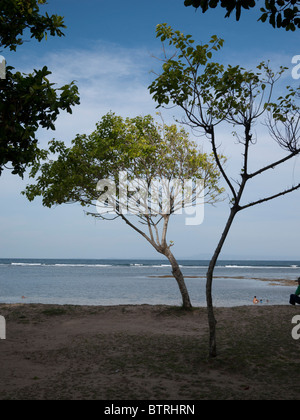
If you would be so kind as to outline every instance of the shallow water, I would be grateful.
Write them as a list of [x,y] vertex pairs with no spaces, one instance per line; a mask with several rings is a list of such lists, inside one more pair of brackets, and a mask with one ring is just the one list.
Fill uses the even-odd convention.
[[[171,275],[171,266],[165,261],[157,260],[37,260],[0,259],[0,303],[34,303],[57,304],[97,305],[140,304],[158,304],[181,305],[181,297],[176,283],[173,277],[161,277]],[[263,304],[287,304],[291,293],[293,293],[296,287],[269,285],[273,281],[279,279],[296,280],[300,275],[300,261],[220,261],[216,269],[213,290],[214,302],[215,306],[232,306],[251,305],[254,295],[263,300]],[[183,272],[185,276],[197,276],[197,278],[185,278],[193,306],[205,306],[205,277],[208,261],[179,261]],[[263,279],[268,281],[256,280]]]

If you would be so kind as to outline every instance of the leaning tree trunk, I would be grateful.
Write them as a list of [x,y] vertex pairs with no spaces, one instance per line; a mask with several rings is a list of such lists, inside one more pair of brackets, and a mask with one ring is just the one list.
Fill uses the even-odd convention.
[[183,308],[187,310],[192,308],[192,306],[189,295],[182,272],[176,259],[170,250],[171,249],[167,249],[163,254],[167,257],[171,264],[172,268],[172,273],[179,287],[182,298],[182,304]]
[[209,335],[209,357],[217,357],[216,331],[217,320],[215,319],[212,294],[213,276],[215,267],[220,254],[234,219],[238,211],[238,207],[232,208],[225,228],[221,238],[213,256],[210,262],[207,274],[206,293],[207,307],[208,313]]

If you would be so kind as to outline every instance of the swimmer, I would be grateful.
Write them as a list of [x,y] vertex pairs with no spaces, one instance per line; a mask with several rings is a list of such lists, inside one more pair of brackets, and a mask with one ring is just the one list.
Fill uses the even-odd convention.
[[255,305],[259,303],[259,301],[256,296],[254,296],[253,303],[254,305],[255,303]]

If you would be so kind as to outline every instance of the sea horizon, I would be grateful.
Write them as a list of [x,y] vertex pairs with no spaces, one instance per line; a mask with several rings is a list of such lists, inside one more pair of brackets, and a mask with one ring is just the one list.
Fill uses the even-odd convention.
[[[19,263],[29,264],[33,262],[37,264],[42,264],[47,262],[50,264],[54,264],[57,262],[72,262],[85,265],[89,262],[97,264],[106,263],[126,265],[132,263],[137,262],[142,264],[147,263],[155,264],[159,262],[170,266],[170,264],[167,258],[88,258],[65,258],[61,257],[57,258],[50,257],[42,258],[38,257],[38,258],[17,257],[3,258],[0,257],[0,265]],[[250,266],[256,267],[258,263],[265,267],[270,266],[277,267],[281,265],[285,267],[300,267],[300,259],[245,259],[241,258],[237,259],[231,258],[220,258],[215,266],[232,265],[244,266],[246,262]],[[177,258],[177,262],[182,264],[183,263],[188,266],[192,264],[195,264],[200,267],[207,266],[211,259],[201,258]]]
[[[0,255],[0,260],[13,260],[11,259],[24,260],[32,259],[39,260],[99,260],[167,260],[167,257],[157,257],[159,258],[151,257],[91,257],[61,257],[63,256],[55,257],[13,257],[15,256],[9,257],[1,257]],[[267,258],[248,258],[238,257],[234,258],[228,257],[221,257],[218,261],[225,261],[229,260],[238,261],[296,261],[300,262],[300,258],[277,258],[273,257]],[[210,258],[200,257],[199,258],[195,257],[178,257],[174,256],[179,260],[183,260],[190,261],[188,260],[210,261]]]

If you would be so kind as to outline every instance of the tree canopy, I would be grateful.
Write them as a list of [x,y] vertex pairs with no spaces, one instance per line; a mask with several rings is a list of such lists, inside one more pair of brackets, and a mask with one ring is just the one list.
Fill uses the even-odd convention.
[[[0,174],[9,165],[13,173],[22,176],[28,165],[35,161],[39,154],[38,141],[36,134],[39,127],[55,130],[54,124],[60,112],[65,111],[72,113],[72,106],[79,104],[78,90],[74,82],[58,88],[54,88],[54,84],[49,81],[50,70],[45,66],[40,70],[34,69],[31,74],[24,74],[7,65],[5,79],[0,80]],[[17,47],[23,44],[26,31],[30,30],[31,38],[41,41],[48,33],[53,36],[63,36],[62,28],[65,28],[62,17],[55,15],[41,15],[39,5],[47,4],[45,0],[3,0],[0,5],[0,47],[16,51]]]
[[[138,179],[144,179],[148,185],[153,178],[172,180],[201,179],[205,182],[206,194],[212,201],[223,191],[218,185],[220,175],[212,158],[205,153],[201,152],[196,144],[190,140],[187,132],[182,128],[178,129],[176,125],[157,124],[150,115],[124,119],[111,112],[103,116],[96,126],[96,130],[89,135],[84,134],[76,136],[69,148],[61,141],[52,140],[49,144],[49,151],[44,151],[44,157],[47,163],[36,162],[31,172],[31,178],[38,174],[37,183],[26,188],[26,194],[29,199],[33,199],[39,195],[43,197],[43,205],[49,207],[57,204],[78,202],[84,206],[94,206],[99,196],[96,187],[98,181],[102,179],[112,179],[119,185],[119,175],[121,171],[126,171],[128,180]],[[100,216],[96,210],[94,216]],[[118,205],[114,210],[118,213]],[[57,159],[50,158],[57,155]]]
[[39,155],[38,140],[36,137],[36,133],[39,127],[55,130],[55,122],[60,112],[64,110],[70,113],[72,112],[71,106],[79,103],[78,91],[76,86],[73,82],[58,89],[54,89],[47,76],[52,73],[45,67],[41,70],[34,70],[33,74],[25,75],[19,72],[13,73],[13,67],[7,67],[6,72],[6,80],[0,80],[0,174],[8,163],[13,168],[12,173],[22,176],[28,164],[34,162]]
[[[265,0],[264,7],[260,8],[261,15],[259,19],[262,23],[267,21],[275,28],[284,28],[288,31],[294,31],[300,28],[300,4],[299,0]],[[214,9],[219,5],[227,11],[225,17],[230,17],[235,10],[235,14],[236,20],[239,21],[243,10],[249,10],[256,7],[259,7],[258,1],[254,0],[185,0],[185,6],[192,6],[196,8],[201,8],[204,14],[209,9]]]

